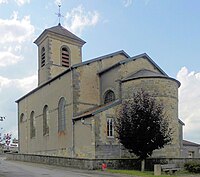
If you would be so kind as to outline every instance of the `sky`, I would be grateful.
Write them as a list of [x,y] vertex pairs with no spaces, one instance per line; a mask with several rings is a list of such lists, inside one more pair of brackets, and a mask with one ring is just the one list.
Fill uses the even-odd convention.
[[181,82],[179,90],[179,118],[185,123],[184,130],[184,139],[198,143],[200,143],[200,94],[199,90],[200,86],[200,32],[200,0],[166,0],[79,0],[0,0],[0,116],[6,116],[6,119],[0,124],[3,128],[2,133],[13,133],[13,138],[17,136],[17,109],[16,100],[37,86],[37,47],[33,42],[45,29],[50,27],[55,26],[59,23],[58,12],[58,5],[61,4],[61,12],[62,16],[60,19],[61,24],[69,30],[87,42],[83,48],[83,61],[91,59],[114,52],[119,50],[123,50],[131,56],[146,53],[171,77],[175,78]]

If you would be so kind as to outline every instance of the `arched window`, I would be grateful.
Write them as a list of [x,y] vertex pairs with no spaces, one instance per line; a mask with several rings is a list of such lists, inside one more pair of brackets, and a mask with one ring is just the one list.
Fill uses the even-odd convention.
[[104,96],[104,104],[111,102],[115,100],[115,95],[113,91],[112,90],[108,90],[108,92],[107,90]]
[[41,66],[42,68],[45,64],[45,49],[46,48],[42,47],[41,54]]
[[70,61],[70,54],[68,49],[66,48],[68,47],[62,47],[61,52],[61,65],[65,67],[69,67],[70,63],[69,65]]
[[30,115],[30,136],[31,138],[35,137],[35,118],[34,111],[32,111]]
[[43,109],[43,135],[48,135],[49,133],[49,112],[48,107],[46,104]]
[[20,116],[20,123],[24,122],[25,118],[24,114],[23,112]]
[[58,109],[58,131],[61,132],[59,131],[64,131],[66,128],[66,110],[65,105],[66,107],[66,102],[64,98],[63,97],[59,100]]

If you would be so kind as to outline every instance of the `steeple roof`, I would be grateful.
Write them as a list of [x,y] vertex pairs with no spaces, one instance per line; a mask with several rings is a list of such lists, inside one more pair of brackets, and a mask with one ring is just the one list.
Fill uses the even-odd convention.
[[62,26],[61,27],[60,22],[58,25],[50,28],[45,29],[41,35],[33,42],[37,44],[38,44],[41,38],[46,34],[50,32],[51,33],[52,33],[65,37],[69,38],[78,42],[82,44],[82,45],[86,43],[86,42],[72,33]]

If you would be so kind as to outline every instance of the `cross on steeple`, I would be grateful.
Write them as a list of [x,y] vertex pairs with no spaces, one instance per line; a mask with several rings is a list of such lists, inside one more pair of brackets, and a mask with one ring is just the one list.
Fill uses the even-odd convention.
[[58,16],[59,20],[59,24],[57,25],[61,25],[60,21],[61,17],[65,17],[61,14],[61,11],[60,13],[61,4],[58,4],[59,10],[59,12],[55,14]]

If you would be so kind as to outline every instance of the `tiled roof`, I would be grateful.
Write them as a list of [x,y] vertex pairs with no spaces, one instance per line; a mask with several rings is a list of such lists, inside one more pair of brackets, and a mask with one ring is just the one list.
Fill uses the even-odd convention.
[[183,145],[188,146],[197,146],[198,147],[199,146],[200,148],[200,144],[199,144],[185,140],[183,140]]
[[185,123],[180,119],[178,119],[178,121],[181,125],[185,126]]
[[171,80],[175,81],[178,85],[179,88],[180,86],[181,85],[179,81],[166,75],[163,75],[163,74],[152,71],[145,69],[141,69],[143,70],[140,70],[135,73],[132,73],[134,74],[128,76],[121,80],[123,82],[124,82],[137,79],[148,78],[162,78]]
[[139,55],[137,55],[133,57],[127,58],[121,61],[120,61],[117,63],[105,69],[104,69],[97,74],[101,74],[100,75],[108,71],[113,68],[118,66],[122,64],[128,63],[128,62],[136,60],[141,58],[145,58],[155,67],[162,73],[162,75],[169,77],[168,76],[155,62],[145,53]]
[[86,118],[94,115],[106,110],[115,106],[121,103],[121,100],[115,100],[115,101],[102,105],[95,107],[90,110],[88,110],[88,111],[76,116],[76,117],[73,118],[73,120],[78,120],[82,118]]
[[59,25],[49,28],[44,30],[42,34],[36,39],[34,43],[38,44],[37,43],[38,39],[44,34],[48,32],[50,32],[60,35],[64,37],[67,37],[80,42],[83,44],[87,43],[86,42],[69,31],[65,28],[59,24]]
[[127,80],[140,77],[146,77],[151,76],[149,77],[158,76],[165,76],[163,74],[152,71],[145,69],[144,69],[137,71],[137,72],[130,75],[123,79],[123,80]]
[[127,58],[131,57],[123,50],[121,50],[119,51],[105,55],[92,59],[85,61],[84,62],[73,65],[73,68],[75,68],[83,65],[90,64],[90,63],[106,59],[112,57],[116,56],[117,55],[123,55]]

